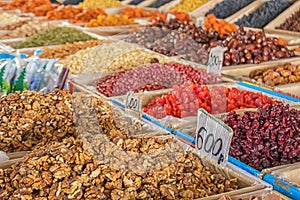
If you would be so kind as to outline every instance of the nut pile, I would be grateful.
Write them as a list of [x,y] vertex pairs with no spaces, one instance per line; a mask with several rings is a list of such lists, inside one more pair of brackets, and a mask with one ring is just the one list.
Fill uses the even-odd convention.
[[196,0],[198,1],[192,0],[181,0],[180,3],[179,3],[172,8],[171,7],[171,11],[187,12],[187,13],[192,11],[206,3],[210,1],[211,0]]
[[14,43],[10,46],[17,49],[35,47],[47,46],[52,45],[56,45],[70,43],[81,41],[93,40],[94,38],[91,36],[83,32],[78,29],[67,27],[58,27],[51,29],[34,35],[26,39],[24,42]]
[[1,120],[0,127],[1,138],[0,143],[0,149],[5,152],[28,151],[33,149],[37,144],[42,146],[52,141],[60,141],[66,137],[75,136],[75,128],[73,122],[73,118],[70,106],[71,98],[69,92],[56,90],[45,95],[41,93],[29,91],[25,91],[21,93],[17,92],[9,95],[0,99],[1,114],[0,115]]
[[[66,139],[62,142],[55,142],[35,150],[26,156],[18,163],[7,169],[0,169],[0,199],[6,199],[10,197],[29,198],[47,197],[53,199],[126,199],[193,199],[226,192],[238,189],[237,178],[228,179],[221,174],[212,172],[210,168],[203,165],[198,157],[191,152],[187,153],[176,143],[169,139],[161,139],[152,137],[144,138],[132,138],[115,128],[111,113],[111,107],[102,101],[96,100],[95,106],[100,124],[105,126],[103,135],[96,132],[92,135],[87,135],[83,132],[82,141],[71,138]],[[89,107],[84,111],[89,113]]]
[[262,28],[266,25],[276,17],[287,8],[292,4],[287,0],[270,0],[268,1],[267,1],[260,7],[256,10],[249,14],[244,16],[235,23],[238,25],[248,27],[258,28]]
[[260,170],[285,164],[295,163],[300,161],[300,150],[299,146],[300,142],[300,111],[289,107],[289,105],[284,105],[281,103],[274,103],[273,105],[269,104],[264,105],[258,108],[257,112],[245,112],[243,116],[232,112],[226,117],[225,122],[233,129],[234,133],[230,148],[230,155],[256,169]]
[[[251,30],[247,31],[244,30],[243,27],[240,27],[237,33],[223,41],[222,43],[224,47],[228,47],[224,54],[224,60],[223,64],[224,66],[244,64],[250,64],[254,63],[257,64],[266,61],[287,58],[295,56],[295,53],[287,48],[287,47],[280,44],[278,38],[272,37],[266,37],[265,33],[260,31],[259,32],[255,32]],[[217,41],[215,44],[211,43],[211,47],[219,45]]]
[[11,30],[11,31],[16,29],[30,22],[30,20],[23,20],[16,23],[12,23],[14,24],[4,26],[0,26],[0,30]]
[[[47,22],[35,21],[31,21],[27,23],[22,24],[24,25],[19,26],[12,30],[13,31],[0,37],[1,40],[5,39],[16,38],[22,38],[29,37],[35,34],[43,32],[51,29],[57,27],[57,23],[55,22]],[[8,29],[11,30],[11,28],[14,28],[14,26]]]
[[206,13],[206,15],[213,14],[218,18],[220,19],[224,19],[232,15],[241,9],[245,7],[254,1],[255,0],[241,0],[237,1],[233,0],[224,0],[219,3],[212,9]]
[[110,75],[108,75],[100,79],[97,84],[97,90],[101,93],[109,97],[114,96],[123,95],[130,91],[136,91],[134,92],[144,91],[148,91],[161,89],[170,88],[174,85],[178,85],[182,84],[187,81],[189,81],[200,84],[215,83],[221,82],[219,78],[213,74],[207,74],[205,70],[193,68],[192,66],[175,63],[171,63],[163,64],[156,63],[152,64],[146,65],[123,71]]
[[114,60],[116,60],[123,55],[130,52],[134,50],[140,50],[143,48],[135,44],[132,44],[120,41],[106,41],[106,42],[92,50],[87,57],[88,57],[85,61],[83,71],[81,72],[89,74],[103,72],[107,70],[108,66],[113,63]]
[[96,18],[100,15],[106,15],[106,14],[101,8],[93,9],[89,9],[91,8],[86,9],[75,7],[71,5],[67,5],[69,6],[61,6],[54,10],[48,12],[46,18],[46,20],[60,20],[67,19],[71,21],[73,23],[81,23],[88,22],[92,19]]
[[5,13],[6,12],[0,14],[0,27],[1,27],[14,24],[19,22],[20,20],[19,16],[15,14]]
[[270,86],[280,85],[298,82],[300,82],[300,65],[294,65],[290,63],[284,63],[286,64],[280,66],[264,69],[260,69],[254,70],[249,73],[249,77],[259,82],[264,83]]
[[81,50],[80,50],[76,53],[65,57],[65,58],[59,60],[59,63],[64,65],[64,66],[69,68],[71,74],[77,74],[82,73],[83,69],[85,68],[85,64],[87,61],[89,57],[89,54],[97,47],[90,47],[92,48],[88,48]]
[[278,29],[282,29],[291,31],[300,32],[300,10],[295,13],[282,24],[279,27],[275,27]]
[[197,116],[198,108],[202,108],[212,114],[223,113],[238,109],[247,108],[254,108],[262,105],[267,103],[271,103],[273,101],[268,97],[261,93],[257,93],[244,90],[240,90],[236,88],[229,88],[221,86],[212,86],[210,89],[207,85],[192,84],[188,82],[184,84],[179,86],[174,86],[172,91],[165,95],[155,97],[149,104],[143,107],[144,112],[149,114],[157,118],[163,118],[167,116],[172,116],[176,117],[181,118],[189,116]]
[[155,63],[157,62],[162,63],[169,62],[172,60],[168,58],[156,53],[144,50],[138,50],[134,50],[124,54],[117,58],[107,67],[107,71],[112,72],[116,72],[128,69],[151,63]]
[[53,48],[49,48],[47,47],[43,48],[43,52],[39,55],[39,57],[44,58],[65,58],[65,57],[76,53],[81,50],[96,46],[97,46],[103,43],[103,41],[101,40],[87,40],[89,41],[79,42],[69,43]]
[[[178,160],[159,170],[151,170],[146,173],[139,173],[134,171],[118,170],[98,160],[83,148],[82,142],[69,138],[60,143],[56,142],[34,151],[23,158],[22,161],[7,169],[0,169],[0,194],[1,199],[8,199],[9,197],[22,198],[36,198],[41,197],[55,199],[117,199],[121,198],[126,199],[175,199],[179,198],[190,199],[198,198],[231,191],[237,189],[237,179],[227,179],[222,174],[214,173],[207,167],[203,166],[198,157],[191,153],[184,153],[178,146],[172,153],[179,156]],[[164,155],[169,155],[173,161],[170,147]],[[122,155],[117,155],[116,160]],[[111,157],[116,155],[110,153]],[[123,156],[126,152],[127,151],[123,151]]]

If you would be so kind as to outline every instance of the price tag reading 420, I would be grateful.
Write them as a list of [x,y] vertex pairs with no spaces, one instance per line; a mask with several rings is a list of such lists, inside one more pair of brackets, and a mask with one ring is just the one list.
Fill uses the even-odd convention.
[[136,96],[135,96],[133,92],[128,92],[126,96],[125,108],[133,111],[140,112],[141,108],[141,103],[140,99]]
[[223,65],[223,60],[224,52],[226,49],[226,48],[219,46],[218,46],[211,49],[209,54],[208,65],[207,72],[210,73],[214,73],[218,75],[221,75],[221,69]]
[[204,158],[205,157],[211,160],[216,163],[223,165],[227,163],[230,145],[233,134],[232,129],[222,122],[206,112],[205,110],[199,108],[198,113],[198,118],[196,134],[196,147],[200,152],[200,157]]

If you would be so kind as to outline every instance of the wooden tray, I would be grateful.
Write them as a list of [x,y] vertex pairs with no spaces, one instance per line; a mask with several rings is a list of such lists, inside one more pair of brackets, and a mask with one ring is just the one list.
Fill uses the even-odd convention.
[[[296,32],[280,29],[276,29],[276,27],[282,24],[290,17],[296,12],[300,10],[300,1],[298,1],[296,2],[282,13],[276,18],[264,27],[264,31],[267,33],[274,34],[272,33],[286,35],[295,37],[300,38],[300,33],[300,32]],[[300,43],[300,39],[299,40],[299,45]]]

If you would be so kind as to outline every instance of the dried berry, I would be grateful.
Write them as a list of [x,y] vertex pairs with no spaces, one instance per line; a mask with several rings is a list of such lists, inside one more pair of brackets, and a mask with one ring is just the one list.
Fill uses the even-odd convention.
[[171,63],[163,64],[155,63],[147,65],[138,67],[132,69],[119,72],[102,78],[98,81],[97,86],[97,90],[101,93],[109,97],[114,96],[123,95],[130,91],[148,91],[169,88],[171,88],[173,85],[182,84],[187,81],[189,81],[200,84],[213,83],[221,82],[218,77],[212,74],[207,74],[205,70],[193,68],[193,67],[176,63]]
[[300,32],[300,10],[295,13],[282,24],[278,27],[275,28],[279,29],[282,29],[290,31]]
[[276,17],[287,8],[292,4],[287,0],[269,0],[262,4],[262,6],[258,8],[258,9],[247,15],[246,15],[237,21],[236,24],[241,26],[257,28],[262,28],[266,25]]
[[234,133],[230,148],[230,155],[252,167],[259,170],[276,166],[298,162],[300,161],[300,111],[289,107],[289,105],[284,105],[281,103],[275,103],[271,104],[267,104],[260,106],[256,112],[245,112],[243,116],[240,115],[234,112],[229,113],[226,117],[225,122],[233,129]]
[[168,116],[172,116],[180,118],[197,115],[198,108],[202,108],[209,112],[214,114],[218,113],[222,113],[238,109],[245,108],[254,108],[273,101],[269,98],[261,93],[257,93],[243,90],[239,90],[236,88],[228,88],[220,86],[213,86],[210,88],[205,85],[192,84],[188,82],[179,86],[174,86],[172,91],[165,95],[156,97],[147,105],[143,107],[144,112],[149,114],[157,118],[162,118]]
[[237,1],[233,0],[224,0],[219,3],[212,9],[206,13],[206,16],[210,14],[214,14],[217,18],[224,19],[232,15],[241,9],[245,7],[254,1],[255,0],[241,0]]

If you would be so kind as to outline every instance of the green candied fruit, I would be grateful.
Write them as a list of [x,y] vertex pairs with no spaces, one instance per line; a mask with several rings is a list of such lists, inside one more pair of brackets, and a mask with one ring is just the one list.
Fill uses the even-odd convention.
[[13,43],[11,46],[16,49],[27,48],[44,46],[55,45],[84,41],[95,39],[91,36],[77,29],[68,27],[57,27],[52,29],[36,34],[31,37],[27,38],[24,42]]

